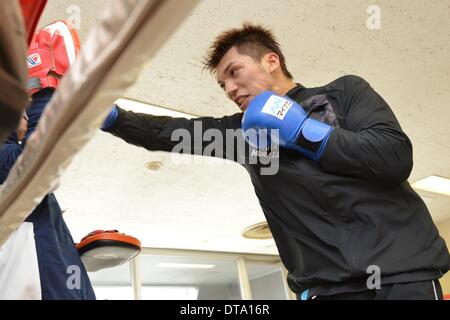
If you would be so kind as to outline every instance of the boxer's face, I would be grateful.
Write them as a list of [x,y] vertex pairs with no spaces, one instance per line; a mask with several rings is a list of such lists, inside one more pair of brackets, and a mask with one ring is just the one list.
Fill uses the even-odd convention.
[[236,48],[232,47],[221,59],[216,69],[217,73],[216,77],[218,83],[224,90],[228,98],[235,102],[242,111],[245,111],[250,101],[257,95],[272,88],[274,84],[274,81],[271,73],[272,67],[266,55],[258,62],[248,55],[244,54],[240,54]]

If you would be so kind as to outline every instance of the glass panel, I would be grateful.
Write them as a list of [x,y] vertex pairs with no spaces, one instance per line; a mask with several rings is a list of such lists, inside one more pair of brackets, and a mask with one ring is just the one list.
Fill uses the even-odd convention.
[[174,287],[154,286],[143,286],[141,291],[142,295],[142,300],[198,300],[198,288],[194,287],[178,287],[172,286]]
[[248,261],[246,263],[252,294],[252,298],[256,300],[260,299],[275,300],[287,300],[283,279],[283,275],[279,264],[269,263],[260,263]]
[[96,295],[96,299],[99,300],[134,300],[134,294],[131,286],[112,286],[108,285],[110,286],[93,286]]
[[[177,296],[182,294],[174,289],[170,292],[169,287],[174,288],[178,288],[182,287],[184,291],[184,299],[213,300],[219,299],[223,300],[234,299],[241,299],[238,274],[235,259],[193,257],[183,256],[167,256],[147,255],[141,254],[140,258],[141,274],[141,279],[143,288],[142,295],[142,299],[166,299],[167,294]],[[197,290],[197,295],[193,293],[192,289]],[[144,297],[144,290],[148,293]],[[185,288],[192,288],[189,291]]]
[[126,263],[112,268],[108,268],[93,272],[89,272],[88,274],[94,289],[96,296],[98,300],[106,300],[129,299],[134,299],[134,296],[131,284],[130,263]]

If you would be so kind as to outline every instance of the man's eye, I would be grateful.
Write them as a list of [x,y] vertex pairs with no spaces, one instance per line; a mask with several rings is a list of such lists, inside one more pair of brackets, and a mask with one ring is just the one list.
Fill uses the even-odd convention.
[[237,68],[233,69],[231,73],[234,78],[236,76],[239,69],[240,68]]

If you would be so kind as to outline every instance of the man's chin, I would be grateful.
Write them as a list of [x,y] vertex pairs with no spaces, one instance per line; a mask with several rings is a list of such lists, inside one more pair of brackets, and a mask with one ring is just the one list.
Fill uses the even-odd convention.
[[247,100],[240,106],[239,107],[243,113],[245,110],[246,110],[249,104],[250,100],[248,97]]

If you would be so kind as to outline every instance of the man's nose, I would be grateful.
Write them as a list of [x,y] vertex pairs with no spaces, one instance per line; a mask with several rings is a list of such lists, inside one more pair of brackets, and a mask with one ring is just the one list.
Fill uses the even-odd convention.
[[236,96],[237,91],[239,87],[232,82],[229,82],[225,84],[225,89],[227,97],[233,101]]

